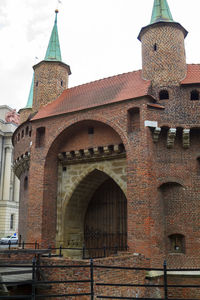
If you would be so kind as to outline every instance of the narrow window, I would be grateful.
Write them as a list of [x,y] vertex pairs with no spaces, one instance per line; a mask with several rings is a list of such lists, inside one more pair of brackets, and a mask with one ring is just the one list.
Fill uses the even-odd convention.
[[169,99],[169,94],[167,90],[161,90],[159,94],[159,98],[160,100],[164,100]]
[[24,130],[22,130],[22,139],[24,136]]
[[43,147],[45,142],[45,127],[39,127],[41,128],[37,128],[36,135],[36,148],[41,147]]
[[61,80],[61,85],[63,88],[63,80]]
[[94,128],[93,127],[89,127],[88,130],[88,134],[94,134]]
[[28,135],[29,129],[28,125],[26,128],[26,135]]
[[200,157],[198,157],[197,160],[197,174],[199,177],[200,173]]
[[65,167],[63,167],[63,172],[66,172],[67,170],[67,168]]
[[155,42],[153,49],[154,47],[154,51],[157,51],[157,44]]
[[27,190],[28,188],[28,177],[26,176],[24,180],[24,190]]
[[191,90],[191,96],[190,100],[199,100],[199,92],[197,90],[193,90],[192,92]]
[[36,87],[38,87],[38,83],[39,84],[37,80],[36,82]]
[[183,235],[179,234],[174,234],[169,236],[170,244],[170,252],[177,253],[183,253],[185,252],[184,237]]
[[14,214],[11,214],[10,219],[10,229],[12,230],[14,227]]
[[136,131],[138,131],[140,128],[140,109],[137,107],[133,108],[132,108],[128,110],[128,132],[130,133]]

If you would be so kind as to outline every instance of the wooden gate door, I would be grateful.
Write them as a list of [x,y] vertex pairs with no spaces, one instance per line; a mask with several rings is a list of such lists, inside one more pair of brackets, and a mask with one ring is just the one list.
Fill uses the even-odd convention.
[[85,224],[84,233],[85,243],[88,253],[90,257],[99,257],[103,256],[106,251],[106,257],[117,250],[125,250],[127,247],[127,201],[125,196],[123,192],[117,184],[110,178],[103,183],[96,191],[93,196],[88,206],[85,218]]

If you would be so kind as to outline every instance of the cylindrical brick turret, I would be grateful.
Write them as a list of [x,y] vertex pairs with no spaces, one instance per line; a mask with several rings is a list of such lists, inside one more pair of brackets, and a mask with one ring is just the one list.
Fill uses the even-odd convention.
[[142,43],[142,75],[144,79],[151,80],[153,86],[160,86],[175,85],[179,84],[181,80],[185,78],[187,69],[185,52],[184,39],[187,35],[187,31],[179,24],[174,22],[158,22],[145,27],[141,31],[138,38]]
[[69,66],[62,62],[56,61],[43,61],[33,67],[35,72],[34,81],[33,104],[32,108],[33,112],[38,111],[40,107],[48,104],[57,99],[61,94],[68,86],[68,77],[71,73]]

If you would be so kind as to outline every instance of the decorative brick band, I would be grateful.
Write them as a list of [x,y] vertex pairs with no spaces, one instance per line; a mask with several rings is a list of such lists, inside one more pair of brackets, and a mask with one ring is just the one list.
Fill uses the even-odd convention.
[[82,149],[77,151],[63,152],[58,154],[58,157],[62,164],[71,164],[83,162],[103,160],[113,159],[118,158],[125,157],[125,148],[123,144],[118,144],[120,145],[115,145],[103,146],[87,149]]

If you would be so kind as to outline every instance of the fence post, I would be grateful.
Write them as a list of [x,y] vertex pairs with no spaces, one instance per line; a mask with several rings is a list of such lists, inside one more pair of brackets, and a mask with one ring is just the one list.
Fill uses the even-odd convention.
[[165,260],[163,265],[164,273],[164,299],[167,300],[168,300],[168,291],[167,276],[167,264]]
[[19,238],[19,244],[18,242],[19,247],[21,247],[21,243],[22,237],[20,233]]
[[11,244],[11,240],[8,241],[9,250],[10,252]]
[[91,286],[90,284],[91,289],[90,290],[91,294],[91,298],[89,299],[93,300],[94,298],[94,270],[93,259],[91,259],[90,262],[90,282]]
[[82,254],[82,258],[85,259],[85,245],[83,245],[83,250],[82,248],[83,253]]
[[50,246],[47,248],[50,250],[49,255],[50,258],[52,254],[52,247]]
[[62,257],[62,246],[60,244],[59,252],[59,256]]
[[34,300],[36,299],[36,292],[35,294],[36,290],[36,285],[35,287],[36,281],[36,258],[34,257],[32,261],[32,295],[31,299]]
[[25,242],[23,240],[22,245],[22,249],[26,248],[25,247]]
[[106,257],[106,247],[105,245],[103,249],[104,251],[104,257]]

